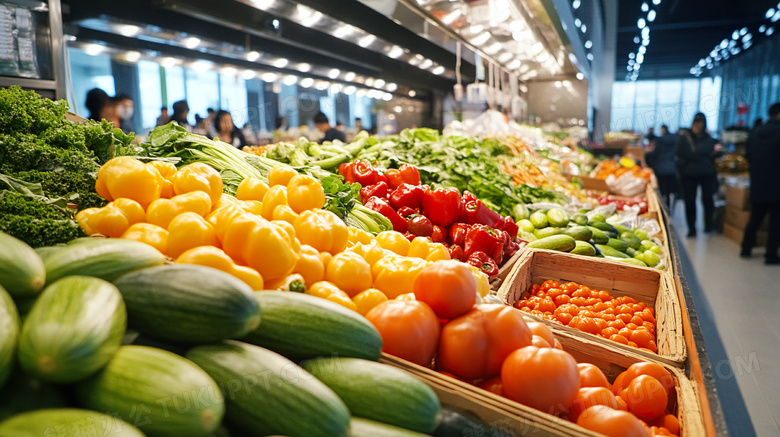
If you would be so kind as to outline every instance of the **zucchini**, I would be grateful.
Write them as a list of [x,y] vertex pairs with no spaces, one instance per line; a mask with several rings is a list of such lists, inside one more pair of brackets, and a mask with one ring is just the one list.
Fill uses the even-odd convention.
[[46,270],[40,256],[29,246],[20,240],[0,231],[0,285],[14,298],[35,296],[43,289],[46,279]]
[[570,251],[570,253],[575,254],[589,256],[596,256],[596,248],[589,243],[585,241],[581,241],[577,240],[579,241],[575,241],[575,248]]
[[46,382],[69,383],[81,380],[97,371],[109,361],[120,346],[126,327],[126,310],[120,294],[115,286],[100,279],[81,276],[71,276],[60,280],[48,286],[38,298],[23,324],[19,344],[19,361],[25,372]]
[[570,218],[567,212],[562,209],[558,208],[553,208],[546,213],[549,225],[555,227],[562,227],[566,226],[569,222]]
[[592,215],[589,219],[589,223],[592,224],[595,222],[605,222],[606,218],[603,214],[599,213]]
[[628,228],[622,225],[617,223],[613,223],[612,226],[617,230],[615,231],[619,234],[622,234],[626,232],[630,232],[632,231]]
[[616,235],[619,235],[616,228],[612,225],[602,221],[593,221],[592,219],[588,226],[594,227],[604,232],[614,234],[616,239]]
[[625,259],[618,259],[617,261],[623,262],[640,267],[648,267],[648,265],[644,262],[640,260],[633,258],[629,258]]
[[95,411],[109,413],[135,425],[151,437],[205,437],[218,428],[224,414],[225,401],[215,381],[203,370],[188,360],[169,352],[145,346],[122,346],[111,361],[97,374],[76,386],[76,395],[80,405]]
[[519,228],[521,232],[531,233],[536,229],[534,225],[528,219],[524,219],[517,222]]
[[642,241],[630,231],[620,233],[620,239],[626,243],[629,247],[636,250],[640,249],[642,245]]
[[621,240],[614,238],[610,238],[607,243],[607,245],[621,252],[626,252],[627,248],[629,247],[627,243]]
[[598,244],[606,244],[609,240],[609,238],[604,232],[597,228],[593,227],[589,225],[588,227],[591,231],[592,233],[592,237],[591,237],[594,242]]
[[530,248],[551,250],[568,252],[575,248],[576,244],[575,240],[571,237],[567,235],[556,235],[540,239],[528,243],[527,247]]
[[44,262],[46,268],[46,279],[48,284],[66,276],[78,275],[96,277],[111,282],[128,272],[146,267],[164,264],[165,256],[156,249],[144,243],[123,239],[111,239],[86,238],[75,240],[49,256]]
[[423,434],[398,427],[357,417],[352,417],[350,424],[349,437],[421,437],[430,436],[427,434]]
[[625,259],[631,258],[626,254],[608,245],[596,244],[595,246],[603,256],[608,257],[620,258]]
[[565,229],[553,227],[544,227],[546,228],[534,229],[533,235],[538,239],[544,238],[556,235],[562,234]]
[[638,251],[631,247],[628,247],[625,252],[629,257],[633,257]]
[[345,403],[352,415],[423,433],[432,432],[436,427],[441,405],[435,393],[429,386],[404,371],[384,364],[353,358],[327,358],[323,357],[306,362],[303,367],[335,392]]
[[588,219],[586,215],[582,213],[577,213],[572,216],[572,220],[575,224],[580,226],[584,226],[588,225]]
[[587,242],[591,239],[593,234],[591,230],[586,226],[576,226],[566,229],[564,232],[565,235],[568,235],[575,239],[575,240]]
[[524,204],[516,204],[513,208],[512,213],[512,217],[515,221],[519,221],[525,219],[527,219],[530,215],[530,213]]
[[229,425],[243,430],[242,435],[283,435],[291,437],[343,437],[347,435],[351,415],[343,401],[329,388],[310,374],[282,356],[264,348],[235,341],[226,341],[221,344],[195,347],[186,356],[211,375],[221,387],[228,405],[226,418]]
[[533,224],[535,228],[540,229],[538,228],[543,228],[548,226],[548,218],[545,213],[540,211],[536,211],[530,215],[529,221]]
[[64,245],[60,246],[49,246],[39,247],[34,249],[35,251],[41,258],[44,261],[58,251],[63,249]]
[[9,375],[13,369],[19,339],[20,327],[20,321],[17,309],[10,295],[0,285],[0,388],[4,385]]
[[129,273],[114,281],[126,303],[130,326],[142,333],[165,340],[187,344],[212,342],[224,339],[242,337],[260,325],[260,310],[251,288],[245,283],[232,275],[210,267],[186,264],[175,264],[148,268]]
[[341,357],[361,358],[375,361],[380,358],[382,347],[382,337],[373,325],[360,315],[340,305],[324,299],[304,294],[274,291],[260,291],[254,293],[261,311],[263,320],[259,327],[244,337],[243,341],[269,349],[291,359],[298,360],[335,354]]
[[0,437],[84,437],[88,435],[92,436],[131,437],[146,437],[137,428],[115,417],[91,411],[78,409],[44,409],[20,414],[0,423]]

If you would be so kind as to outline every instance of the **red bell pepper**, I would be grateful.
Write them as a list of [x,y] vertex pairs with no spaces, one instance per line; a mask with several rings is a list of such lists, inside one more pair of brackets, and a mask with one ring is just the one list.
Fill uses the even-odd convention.
[[381,181],[373,185],[367,186],[363,186],[360,191],[361,197],[363,203],[367,202],[370,198],[377,197],[385,199],[388,195],[389,190],[387,184]]
[[410,215],[414,215],[419,214],[419,210],[417,209],[404,206],[400,207],[396,211],[400,216],[408,219]]
[[503,230],[509,233],[510,238],[511,242],[515,240],[519,232],[519,227],[512,217],[506,216],[504,219],[504,223]]
[[357,182],[354,175],[353,171],[354,163],[342,163],[339,167],[339,174],[343,176],[346,182],[353,183]]
[[416,238],[418,237],[418,236],[407,231],[407,232],[404,233],[404,237],[407,238],[408,241],[411,242]]
[[415,235],[426,237],[430,237],[434,232],[434,226],[428,218],[424,216],[417,215],[413,217],[408,219],[408,231]]
[[381,181],[387,182],[387,179],[367,161],[356,160],[352,165],[352,172],[356,181],[363,186],[367,186],[374,185]]
[[405,233],[407,229],[407,220],[399,215],[388,203],[386,200],[378,197],[371,197],[365,204],[366,207],[380,213],[389,219],[393,225],[393,229],[398,232]]
[[517,242],[512,241],[510,244],[505,247],[504,252],[504,259],[508,259],[510,258],[519,250],[520,246]]
[[466,257],[470,257],[475,252],[481,251],[485,253],[498,263],[503,254],[503,250],[505,245],[503,232],[481,224],[476,224],[471,226],[466,235],[466,239],[464,249]]
[[473,224],[481,224],[489,226],[496,229],[502,229],[504,225],[504,220],[499,214],[486,206],[480,200],[474,200],[465,204],[465,206],[468,223]]
[[457,190],[451,190],[440,188],[426,192],[423,198],[422,207],[423,215],[427,216],[435,224],[441,226],[448,226],[457,220],[460,215],[463,208],[463,203]]
[[470,227],[470,225],[466,223],[454,223],[449,226],[448,231],[448,236],[451,243],[462,246],[464,245],[467,233]]
[[389,186],[393,189],[405,183],[412,185],[420,185],[421,181],[418,170],[415,166],[408,164],[403,164],[397,169],[391,169],[384,173],[387,178]]
[[450,255],[451,259],[456,259],[461,261],[465,261],[466,259],[464,251],[461,245],[453,244],[448,248]]
[[412,208],[419,208],[422,203],[425,191],[421,186],[404,183],[394,189],[390,195],[390,204],[392,207],[397,209],[403,206],[406,206]]
[[469,203],[469,202],[478,200],[475,195],[468,191],[464,191],[462,196],[462,200],[464,204]]
[[445,227],[434,225],[433,230],[431,236],[432,241],[437,243],[441,243],[446,242],[447,238],[447,230]]
[[473,253],[468,257],[466,262],[470,265],[474,266],[484,273],[489,277],[492,277],[498,274],[499,270],[498,266],[495,260],[491,258],[488,254],[478,251]]

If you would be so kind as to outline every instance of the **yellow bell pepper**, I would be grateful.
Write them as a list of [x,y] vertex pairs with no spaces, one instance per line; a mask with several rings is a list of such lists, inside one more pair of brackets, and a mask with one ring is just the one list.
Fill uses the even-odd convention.
[[389,299],[393,299],[402,294],[412,293],[414,288],[414,282],[422,270],[427,264],[427,262],[418,258],[405,257],[397,256],[385,256],[372,266],[372,272],[374,281],[373,287],[382,291]]
[[220,200],[217,204],[212,205],[212,212],[225,207],[232,205],[239,205],[240,201],[235,197],[229,194],[223,193]]
[[147,223],[135,223],[128,228],[122,235],[121,238],[142,242],[156,248],[158,251],[167,256],[168,254],[168,231],[165,229],[155,225]]
[[330,211],[324,210],[309,210],[301,213],[295,221],[294,224],[296,235],[302,244],[310,245],[322,252],[329,252],[334,255],[343,251],[346,246],[348,235],[348,230],[346,225],[340,218]]
[[396,297],[396,300],[401,300],[412,301],[416,300],[416,295],[415,297],[414,293],[405,293],[407,294],[403,294]]
[[479,296],[484,297],[490,292],[490,286],[488,276],[484,274],[481,270],[471,265],[467,264],[469,267],[473,277],[474,277],[477,285],[477,289]]
[[272,219],[275,221],[278,220],[287,222],[293,225],[298,216],[289,206],[285,205],[279,205],[274,208],[272,215]]
[[75,219],[82,229],[87,235],[92,235],[98,232],[89,224],[91,216],[100,210],[100,208],[94,207],[81,210],[76,214]]
[[127,198],[137,201],[144,209],[153,201],[161,197],[163,178],[157,169],[150,164],[145,164],[135,158],[127,157],[117,157],[106,162],[99,170],[95,188],[98,194],[106,200],[111,201],[120,198]]
[[416,257],[424,259],[427,261],[432,262],[442,260],[449,260],[451,259],[448,248],[440,243],[435,243],[427,238],[417,237],[411,243],[411,244],[408,256]]
[[320,281],[324,278],[325,270],[323,262],[317,249],[307,245],[302,245],[293,272],[301,275],[304,279],[306,284],[311,284]]
[[357,307],[355,304],[344,291],[340,290],[335,284],[325,281],[321,281],[310,285],[307,290],[306,294],[319,297],[341,305],[354,311],[357,311]]
[[207,217],[207,221],[215,228],[219,241],[224,242],[225,233],[227,229],[227,225],[236,217],[248,213],[238,205],[232,205],[214,211]]
[[143,207],[136,201],[126,198],[120,198],[111,203],[113,206],[120,209],[127,218],[130,225],[137,223],[145,222],[146,217]]
[[384,231],[377,234],[376,240],[383,249],[389,250],[398,255],[402,256],[406,256],[408,255],[411,244],[408,239],[401,233],[394,231]]
[[268,184],[261,180],[252,178],[245,178],[238,186],[236,194],[236,198],[240,200],[251,200],[262,201],[269,188]]
[[376,239],[369,233],[361,229],[349,225],[348,230],[348,243],[351,244],[361,243],[362,244],[367,244]]
[[254,200],[248,200],[244,201],[240,201],[239,206],[247,212],[251,213],[258,216],[261,216],[263,206],[262,202]]
[[285,277],[277,279],[267,283],[265,287],[266,290],[275,290],[305,293],[307,288],[306,286],[306,282],[303,276],[299,274],[294,273]]
[[230,257],[220,248],[213,246],[199,246],[188,250],[183,253],[177,258],[176,263],[201,265],[214,268],[230,274],[236,277],[246,283],[254,290],[264,290],[264,281],[260,274],[255,270],[248,267],[240,266],[236,265]]
[[273,213],[275,208],[280,205],[288,205],[286,186],[281,185],[277,185],[270,188],[265,195],[262,201],[263,206],[262,211],[262,216],[267,220],[273,220]]
[[352,252],[343,252],[335,255],[326,268],[325,280],[333,283],[350,296],[353,296],[362,291],[371,287],[373,280],[371,271],[371,267],[359,254]]
[[212,211],[211,198],[206,192],[200,191],[194,191],[178,195],[170,199],[157,199],[147,208],[146,217],[147,222],[167,229],[171,221],[180,214],[186,212],[193,212],[203,217],[207,216]]
[[195,247],[211,245],[212,246],[219,246],[219,244],[214,227],[199,215],[193,212],[185,212],[175,217],[169,224],[168,251],[169,255],[174,258],[178,258],[184,252]]
[[356,306],[358,313],[364,316],[372,309],[383,302],[388,300],[384,293],[379,290],[371,288],[361,292],[355,296],[352,299]]
[[292,167],[285,165],[280,165],[275,167],[269,172],[268,177],[268,184],[270,187],[279,186],[286,186],[292,178],[298,174]]
[[300,253],[301,249],[301,245],[299,240],[297,239],[295,230],[292,224],[285,221],[272,220],[271,223],[275,225],[284,230],[288,238],[286,239],[296,254]]
[[368,264],[372,266],[380,259],[384,256],[383,250],[376,240],[372,240],[366,244],[360,243],[356,243],[346,249],[348,251],[356,253],[362,257]]
[[163,178],[163,183],[160,197],[167,199],[173,197],[175,193],[172,181],[172,177],[176,174],[177,170],[173,163],[155,160],[148,163],[150,165],[156,168]]
[[142,208],[138,202],[124,198],[116,200],[101,208],[91,208],[81,211],[76,215],[76,219],[88,235],[96,234],[102,234],[112,238],[119,238],[132,224],[143,222],[145,218]]
[[323,264],[324,268],[327,268],[333,257],[333,255],[328,252],[320,252],[319,256]]
[[195,162],[181,168],[172,178],[175,193],[178,195],[194,191],[202,191],[207,193],[211,199],[212,205],[218,204],[221,198],[223,189],[223,184],[219,172],[209,165],[199,162]]
[[285,229],[260,217],[244,212],[217,224],[225,227],[223,245],[225,251],[238,265],[246,265],[257,270],[266,281],[284,277],[291,273],[297,260],[297,254],[293,248],[290,237]]
[[287,185],[288,203],[294,212],[300,213],[306,210],[321,209],[325,203],[325,194],[321,183],[316,179],[310,176],[298,174],[292,177]]

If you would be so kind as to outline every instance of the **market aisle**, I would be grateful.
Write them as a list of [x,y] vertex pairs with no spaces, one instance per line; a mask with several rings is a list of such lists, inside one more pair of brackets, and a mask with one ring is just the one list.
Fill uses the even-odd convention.
[[[763,249],[754,250],[753,259],[746,260],[738,257],[739,246],[721,234],[702,234],[700,229],[698,238],[685,239],[681,242],[686,248],[700,285],[709,304],[714,322],[723,344],[724,351],[719,357],[716,349],[709,353],[723,409],[733,435],[745,436],[751,434],[749,427],[740,427],[746,420],[734,382],[740,391],[757,436],[780,436],[780,339],[780,325],[777,318],[780,313],[780,266],[764,266],[763,261]],[[686,232],[683,204],[678,204],[674,211],[673,222],[678,234],[684,236]],[[699,317],[703,319],[706,308],[696,307]],[[702,329],[707,337],[705,320],[702,320]]]

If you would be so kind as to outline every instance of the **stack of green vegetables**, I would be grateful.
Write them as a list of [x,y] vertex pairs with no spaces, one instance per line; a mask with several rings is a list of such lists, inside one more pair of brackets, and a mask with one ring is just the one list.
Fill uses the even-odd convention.
[[40,246],[66,242],[83,234],[65,206],[70,203],[81,209],[106,204],[95,192],[95,179],[99,165],[131,145],[133,137],[124,134],[107,122],[86,121],[82,123],[74,123],[66,119],[65,115],[69,108],[67,102],[45,99],[30,91],[24,91],[18,87],[0,89],[0,230],[7,232],[34,246]]

